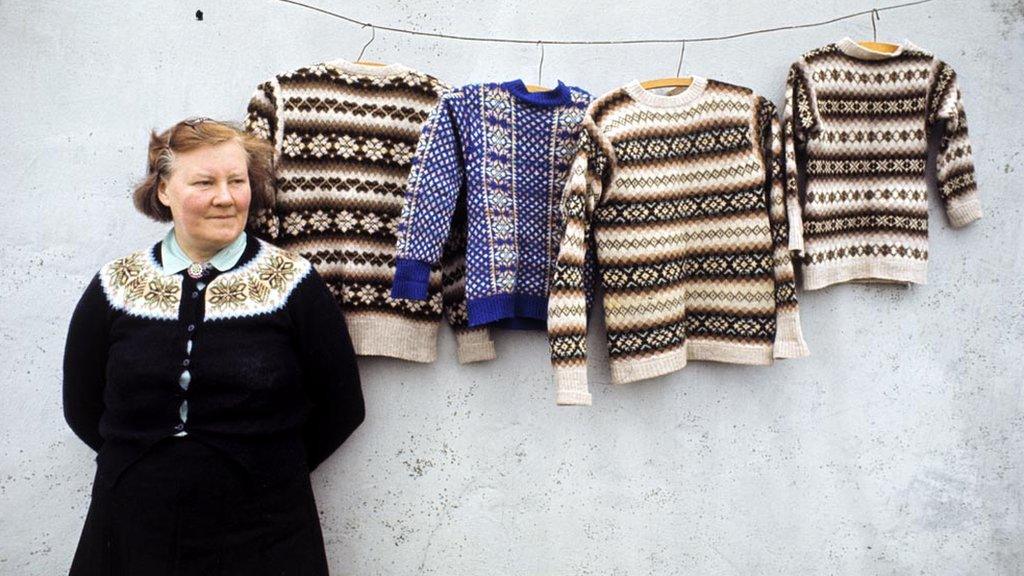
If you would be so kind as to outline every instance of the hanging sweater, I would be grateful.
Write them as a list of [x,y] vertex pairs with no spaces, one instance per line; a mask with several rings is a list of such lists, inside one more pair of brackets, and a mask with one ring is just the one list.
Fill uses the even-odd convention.
[[443,254],[427,272],[425,302],[392,299],[389,294],[395,271],[395,237],[413,153],[425,121],[447,86],[436,79],[398,64],[377,66],[335,61],[280,74],[259,85],[249,104],[245,127],[252,133],[273,143],[277,153],[278,188],[276,206],[251,223],[251,231],[308,259],[321,274],[344,312],[355,349],[359,355],[380,355],[420,362],[434,361],[439,322],[443,313],[456,331],[461,363],[495,358],[493,343],[486,329],[468,329],[464,293],[464,237],[459,226],[441,240]]
[[580,123],[591,97],[585,91],[559,82],[558,87],[548,92],[529,92],[521,81],[467,85],[445,95],[430,116],[417,149],[399,230],[397,271],[392,297],[419,300],[427,297],[427,271],[440,260],[444,242],[452,225],[452,214],[461,193],[467,198],[468,221],[466,294],[470,327],[502,321],[505,326],[543,328],[546,319],[549,284],[562,227],[558,201],[577,145]]
[[623,383],[666,374],[684,367],[689,359],[768,365],[775,358],[805,356],[808,352],[801,333],[789,248],[783,185],[784,172],[780,128],[771,102],[744,88],[695,76],[692,85],[680,94],[665,97],[646,90],[637,81],[594,100],[588,110],[580,147],[565,192],[563,208],[567,222],[553,282],[549,312],[549,336],[559,404],[590,404],[586,367],[587,322],[584,271],[589,246],[596,248],[597,276],[601,281],[612,383]]
[[[804,289],[816,289],[846,281],[925,283],[928,253],[928,211],[926,172],[930,135],[938,131],[937,174],[939,196],[952,226],[962,227],[981,217],[963,100],[954,69],[923,49],[905,41],[891,54],[872,51],[847,38],[810,52],[793,64],[789,73],[784,120],[787,163],[787,199],[791,229],[791,248],[801,253]],[[805,187],[803,198],[798,195],[797,153],[806,154]]]

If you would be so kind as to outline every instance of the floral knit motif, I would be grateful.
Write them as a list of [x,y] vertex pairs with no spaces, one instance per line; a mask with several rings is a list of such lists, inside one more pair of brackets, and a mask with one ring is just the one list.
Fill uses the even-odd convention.
[[105,265],[100,272],[100,281],[108,300],[113,308],[122,310],[130,315],[153,319],[176,320],[178,316],[178,306],[181,296],[181,275],[163,276],[161,267],[153,260],[150,250],[141,250]]
[[[429,294],[424,303],[391,298],[390,291],[395,269],[395,240],[410,168],[423,123],[448,86],[433,77],[397,64],[376,67],[337,60],[280,74],[260,85],[250,101],[245,125],[251,133],[274,144],[277,154],[278,181],[276,207],[261,212],[250,225],[253,232],[308,259],[321,275],[344,312],[356,352],[361,355],[381,355],[422,362],[435,360],[438,325],[444,315],[456,330],[460,361],[469,362],[494,358],[493,344],[486,331],[467,328],[463,291],[464,247],[454,244],[460,236],[453,234],[444,247],[444,256],[429,271]],[[224,301],[231,302],[240,292],[233,287],[232,296]]]

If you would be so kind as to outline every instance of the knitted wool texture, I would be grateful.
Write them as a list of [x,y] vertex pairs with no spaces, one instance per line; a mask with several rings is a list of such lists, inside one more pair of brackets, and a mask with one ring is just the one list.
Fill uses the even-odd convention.
[[554,278],[549,311],[549,334],[559,404],[590,404],[586,373],[586,317],[584,264],[591,245],[596,251],[597,276],[601,281],[612,381],[618,384],[661,375],[683,368],[689,359],[768,365],[775,357],[796,357],[808,354],[801,332],[789,249],[783,183],[784,171],[780,128],[773,104],[748,89],[698,77],[683,93],[669,97],[651,93],[635,82],[596,99],[588,110],[581,144],[563,199],[567,222]]
[[442,238],[444,257],[428,270],[426,302],[391,299],[389,292],[395,275],[395,243],[412,157],[429,114],[448,87],[433,77],[397,64],[374,66],[337,60],[280,74],[259,85],[250,102],[245,126],[250,132],[273,143],[277,152],[278,184],[276,207],[263,213],[250,226],[254,232],[307,258],[325,280],[344,312],[356,353],[363,355],[380,355],[420,362],[434,361],[439,322],[443,313],[455,329],[461,363],[495,358],[493,343],[486,329],[468,329],[464,293],[464,236],[456,226],[452,235]]
[[[927,282],[928,230],[926,167],[930,137],[934,132],[939,142],[937,170],[939,196],[952,226],[961,228],[982,216],[961,92],[954,69],[928,52],[906,41],[892,55],[872,51],[847,38],[803,55],[789,70],[784,118],[789,218],[791,225],[791,248],[801,253],[804,289],[815,289],[847,281],[923,283]],[[798,195],[798,156],[806,155],[804,198]]]
[[459,198],[465,198],[468,212],[467,269],[466,293],[470,326],[477,326],[501,321],[503,326],[544,328],[549,285],[563,224],[558,203],[577,146],[580,124],[591,97],[585,91],[559,83],[557,88],[546,92],[529,92],[521,81],[468,85],[445,94],[426,125],[417,150],[399,232],[397,277],[392,293],[394,297],[417,299],[426,298],[426,269],[439,260],[444,239],[452,226],[452,214]]

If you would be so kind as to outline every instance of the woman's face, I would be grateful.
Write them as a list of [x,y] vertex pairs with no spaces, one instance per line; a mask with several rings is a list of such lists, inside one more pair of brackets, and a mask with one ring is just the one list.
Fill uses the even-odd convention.
[[159,200],[171,210],[177,240],[185,247],[210,256],[236,239],[245,227],[251,199],[247,159],[244,148],[238,142],[231,141],[213,146],[208,146],[175,155],[170,174],[160,185]]

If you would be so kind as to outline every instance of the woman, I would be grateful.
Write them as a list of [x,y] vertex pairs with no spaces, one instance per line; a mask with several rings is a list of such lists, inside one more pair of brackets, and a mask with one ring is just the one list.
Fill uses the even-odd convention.
[[247,219],[272,203],[273,195],[272,151],[268,145],[224,123],[201,118],[182,122],[150,140],[148,177],[134,190],[135,205],[143,214],[174,226],[160,243],[105,265],[91,282],[73,314],[66,345],[63,384],[65,416],[72,430],[98,454],[92,501],[71,570],[71,575],[328,574],[321,531],[308,473],[328,457],[364,419],[364,406],[353,349],[342,315],[323,281],[307,261],[244,233]]

